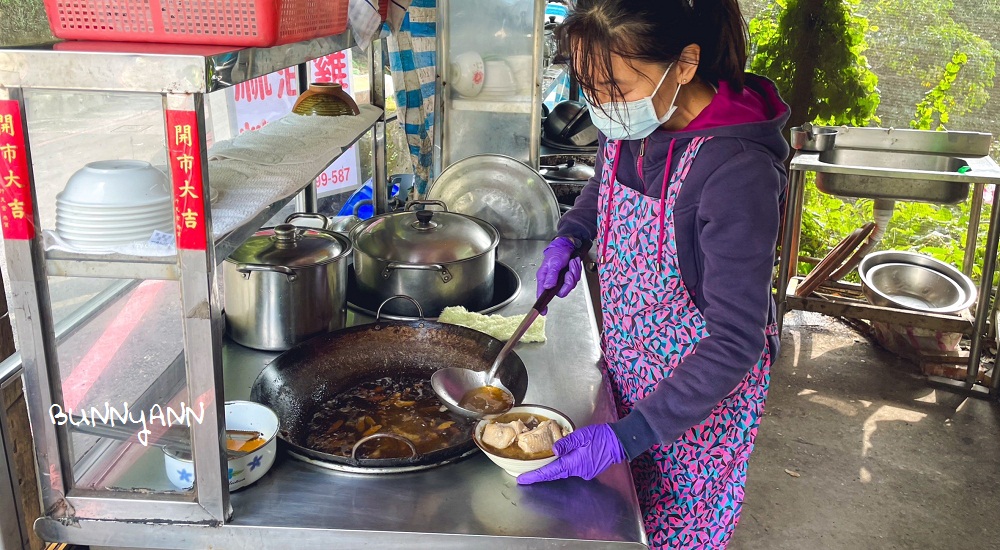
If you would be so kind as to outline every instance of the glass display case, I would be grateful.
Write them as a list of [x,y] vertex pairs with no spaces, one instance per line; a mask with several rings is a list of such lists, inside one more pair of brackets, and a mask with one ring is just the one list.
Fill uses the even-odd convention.
[[[229,120],[227,111],[212,113],[223,90],[348,48],[352,36],[346,34],[273,48],[260,48],[72,42],[27,49],[0,49],[0,174],[0,217],[29,416],[44,515],[67,524],[152,521],[220,525],[233,519],[230,491],[241,474],[228,459],[226,423],[232,424],[224,398],[222,286],[217,275],[223,260],[321,175],[349,146],[366,135],[385,135],[381,81],[372,83],[373,102],[343,125],[346,145],[307,163],[301,171],[261,183],[265,173],[290,174],[285,166],[209,156],[209,146]],[[373,145],[376,179],[384,180],[384,144]],[[224,165],[253,167],[226,175]],[[381,60],[382,44],[372,45],[372,56]],[[302,139],[286,139],[289,149]]]
[[435,169],[440,170],[466,157],[485,153],[502,154],[522,161],[537,169],[541,128],[542,81],[541,77],[544,43],[545,2],[541,0],[440,0],[438,4],[438,65],[436,100]]

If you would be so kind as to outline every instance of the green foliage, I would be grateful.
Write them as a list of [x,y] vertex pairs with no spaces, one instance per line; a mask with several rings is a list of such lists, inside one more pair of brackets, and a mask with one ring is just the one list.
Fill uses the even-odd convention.
[[879,101],[877,76],[871,70],[864,53],[868,48],[866,33],[876,31],[864,16],[856,13],[861,0],[772,0],[766,9],[748,23],[752,43],[750,69],[772,79],[792,108],[792,123],[810,122],[864,126],[875,120]]
[[912,129],[931,130],[935,113],[938,115],[938,123],[934,129],[943,130],[948,122],[950,113],[956,108],[958,101],[951,91],[962,69],[968,61],[968,56],[961,52],[955,52],[950,62],[946,65],[944,74],[936,86],[929,91],[917,105],[915,118],[910,125]]
[[0,46],[14,46],[54,41],[54,39],[50,32],[42,0],[0,0]]
[[[879,0],[867,3],[867,16],[873,23],[894,31],[870,34],[871,45],[878,50],[886,65],[881,70],[906,79],[917,79],[925,89],[935,88],[942,80],[942,76],[955,71],[955,76],[938,97],[949,104],[948,112],[955,116],[961,116],[984,107],[990,99],[990,90],[994,85],[997,63],[1000,59],[1000,53],[989,41],[969,30],[966,25],[955,21],[953,17],[956,8],[953,0]],[[920,57],[911,52],[919,51],[915,45],[919,43],[919,50],[931,54]],[[979,17],[990,17],[985,12]],[[996,2],[984,2],[988,6]]]
[[[989,98],[1000,53],[987,42],[951,18],[952,0],[880,0],[863,4],[858,0],[771,0],[767,7],[749,23],[751,39],[751,70],[774,79],[784,97],[799,114],[794,123],[809,121],[818,124],[864,126],[878,121],[876,113],[879,104],[878,79],[869,66],[865,54],[870,44],[890,60],[885,70],[909,78],[917,78],[928,91],[916,107],[911,127],[919,129],[944,129],[951,117],[982,108]],[[912,251],[927,254],[958,267],[963,263],[971,203],[967,201],[958,205],[899,202],[879,248]],[[821,258],[850,232],[872,220],[872,201],[843,199],[819,192],[813,185],[806,185],[801,241],[801,254]],[[986,227],[991,205],[985,205],[976,248],[973,278],[979,280],[985,252]],[[927,60],[910,55],[913,40],[932,45],[938,54]],[[1000,158],[1000,144],[993,151],[994,158]],[[803,264],[799,271],[807,272],[811,266]],[[810,84],[807,90],[801,88],[803,80]],[[805,90],[810,96],[804,101],[801,96]],[[808,174],[807,183],[814,181],[813,174]]]

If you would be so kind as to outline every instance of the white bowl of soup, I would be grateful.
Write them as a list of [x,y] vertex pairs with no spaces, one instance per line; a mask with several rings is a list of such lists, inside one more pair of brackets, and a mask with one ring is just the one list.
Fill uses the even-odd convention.
[[[279,421],[272,409],[258,403],[247,401],[230,401],[225,403],[225,423],[227,431],[227,455],[229,490],[234,491],[247,486],[259,480],[273,465],[276,454],[276,437],[279,427]],[[164,448],[165,470],[169,480],[178,490],[186,490],[193,487],[195,478],[193,460],[190,453],[174,449]],[[229,431],[245,433],[257,432],[257,436],[248,440],[238,439],[231,439]]]
[[[474,434],[474,441],[490,460],[499,466],[508,474],[515,477],[523,473],[535,470],[552,462],[557,458],[550,447],[554,442],[575,430],[575,426],[567,416],[552,408],[539,405],[518,405],[503,414],[481,420],[476,426]],[[523,427],[519,428],[518,421]]]

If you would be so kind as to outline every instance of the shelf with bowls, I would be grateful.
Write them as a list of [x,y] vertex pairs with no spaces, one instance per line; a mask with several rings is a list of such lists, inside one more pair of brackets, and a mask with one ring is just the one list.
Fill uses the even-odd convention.
[[522,97],[518,96],[506,98],[479,96],[474,98],[454,98],[450,100],[450,104],[455,110],[485,112],[491,113],[526,114],[532,113],[532,105],[531,98],[527,96]]
[[[177,279],[180,275],[176,254],[161,256],[128,255],[119,253],[99,253],[89,254],[50,249],[46,254],[46,267],[48,275],[67,277],[96,277],[129,279],[137,277],[151,279]],[[261,209],[215,239],[215,255],[217,264],[223,261],[250,236],[282,209],[303,189],[321,174],[347,150],[370,131],[382,116],[383,110],[372,106],[364,106],[358,116],[363,119],[355,125],[355,132],[336,153],[312,164],[314,168],[279,199],[270,201]],[[221,160],[217,161],[211,160],[208,165],[211,174],[213,165],[232,161]],[[172,217],[166,228],[170,233],[173,222]],[[283,168],[269,167],[272,172]],[[59,210],[66,213],[75,212],[71,210]]]

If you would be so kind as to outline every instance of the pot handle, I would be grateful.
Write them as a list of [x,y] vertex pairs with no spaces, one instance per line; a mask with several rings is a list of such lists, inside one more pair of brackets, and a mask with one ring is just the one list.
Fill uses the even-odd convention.
[[376,323],[380,321],[381,311],[386,304],[396,299],[404,299],[410,301],[418,309],[418,315],[421,320],[424,319],[424,313],[418,301],[411,297],[406,295],[395,295],[383,301],[376,312]]
[[295,281],[297,278],[295,271],[288,267],[276,265],[250,264],[238,264],[236,270],[238,272],[242,274],[245,279],[249,279],[251,272],[275,272],[284,274],[289,282]]
[[326,216],[318,213],[299,212],[290,214],[284,221],[287,225],[297,219],[311,219],[323,222],[321,227],[324,231],[330,229],[331,220]]
[[447,268],[440,264],[409,264],[392,262],[386,266],[382,273],[383,278],[388,279],[394,270],[412,270],[435,271],[440,271],[443,282],[448,283],[453,279],[453,276]]
[[437,200],[414,200],[406,203],[404,207],[404,211],[409,211],[411,208],[411,206],[423,205],[424,206],[429,205],[433,205],[441,207],[447,213],[449,210],[447,206],[443,201]]
[[396,434],[390,433],[376,433],[362,438],[356,442],[352,448],[350,459],[357,462],[356,453],[360,446],[369,441],[379,438],[389,438],[401,441],[408,446],[412,454],[411,459],[417,458],[419,454],[411,440]]

